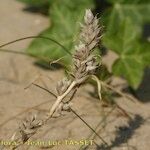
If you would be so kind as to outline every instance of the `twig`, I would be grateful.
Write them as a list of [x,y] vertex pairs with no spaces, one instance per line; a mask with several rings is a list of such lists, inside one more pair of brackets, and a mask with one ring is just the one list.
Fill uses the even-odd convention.
[[39,79],[41,79],[42,83],[43,81],[44,86],[46,86],[44,82],[40,77],[43,76],[47,78],[52,81],[53,81],[51,77],[40,74],[40,76],[39,74],[36,78],[35,76],[35,79],[24,88],[26,90],[27,89],[35,82]]
[[83,123],[87,125],[85,126],[88,126],[95,134],[104,144],[108,146],[107,142],[93,129],[85,120],[80,117],[80,115],[79,115],[71,108],[70,108],[73,113],[79,118],[80,118],[80,121],[81,119]]
[[75,87],[77,83],[74,81],[70,84],[70,85],[66,92],[60,96],[57,97],[56,101],[53,105],[50,111],[49,116],[51,117],[55,111],[58,106],[61,102],[68,94],[68,92],[69,94],[71,90]]
[[48,90],[37,84],[33,83],[32,84],[34,85],[41,88],[41,89],[45,90],[56,98],[58,97],[54,94],[54,93],[49,90]]
[[11,43],[16,43],[16,42],[28,39],[36,38],[49,40],[55,43],[61,47],[62,47],[64,51],[66,51],[71,57],[72,55],[69,51],[69,50],[65,48],[67,47],[65,47],[61,44],[55,40],[49,37],[39,36],[27,36],[29,37],[25,37],[17,39],[7,43],[0,45],[0,49],[1,48],[8,45],[13,44]]
[[[98,129],[101,124],[108,118],[111,113],[115,110],[116,106],[112,107],[112,108],[105,116],[98,124],[94,130],[98,133],[103,129],[103,127],[99,129]],[[93,133],[86,139],[93,139],[93,141],[95,137],[95,133]],[[82,145],[79,149],[80,150],[84,149]]]

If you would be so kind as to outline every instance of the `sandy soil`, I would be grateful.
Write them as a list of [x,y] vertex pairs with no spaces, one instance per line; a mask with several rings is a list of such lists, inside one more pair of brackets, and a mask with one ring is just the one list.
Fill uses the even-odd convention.
[[[43,81],[39,80],[36,82],[44,87],[46,83],[46,88],[53,90],[57,81],[63,77],[63,70],[52,71],[41,68],[34,65],[35,60],[29,57],[7,53],[0,53],[0,140],[8,140],[16,130],[21,119],[30,114],[27,112],[37,113],[42,116],[51,106],[55,99],[49,94],[36,87],[32,86],[30,89],[24,90],[25,87],[41,74]],[[134,118],[131,120],[124,116],[115,109],[103,123],[98,127],[102,130],[98,133],[110,144],[109,149],[116,150],[126,150],[130,149],[143,150],[150,150],[150,113],[149,109],[150,103],[146,103],[137,104],[125,99],[118,98],[117,101],[119,105],[123,108]],[[14,0],[1,0],[0,7],[0,44],[22,37],[36,35],[48,26],[49,22],[47,18],[39,14],[36,14],[23,11],[24,5]],[[54,141],[58,140],[65,141],[65,139],[76,140],[86,139],[93,132],[78,118],[73,114],[71,113],[60,118],[50,120],[48,124],[43,127],[31,140],[34,141]],[[74,100],[74,108],[94,129],[97,125],[112,108],[102,108],[98,100],[89,94],[95,91],[89,84],[80,89]],[[27,47],[31,40],[28,40],[19,42],[6,47],[4,49],[8,49],[21,51]],[[62,145],[54,147],[50,149],[63,150],[74,150],[79,149],[80,145],[67,145],[64,143]],[[102,146],[102,142],[97,136],[95,140],[99,147],[94,145],[89,146],[89,150],[108,150]],[[19,149],[23,150],[30,149],[32,150],[45,149],[38,146],[29,146],[25,145]],[[109,62],[109,66],[115,57],[112,53],[104,57],[104,62]],[[33,109],[27,111],[27,109],[49,100],[49,102]],[[45,76],[49,76],[53,80],[50,80]],[[116,83],[120,83],[120,80],[116,79]],[[148,91],[147,94],[147,101],[148,99]]]

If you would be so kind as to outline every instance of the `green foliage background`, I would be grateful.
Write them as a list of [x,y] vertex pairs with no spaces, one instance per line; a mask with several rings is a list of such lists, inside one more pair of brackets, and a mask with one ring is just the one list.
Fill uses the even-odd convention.
[[[101,21],[104,25],[106,31],[102,40],[102,44],[108,49],[114,52],[118,55],[118,59],[114,63],[112,66],[112,71],[113,75],[125,77],[124,78],[128,81],[129,85],[135,89],[138,87],[142,79],[145,67],[150,66],[150,44],[147,40],[142,38],[142,30],[145,23],[150,23],[150,0],[107,0],[108,7],[104,8],[104,10],[101,14]],[[83,18],[84,13],[87,8],[95,9],[95,0],[19,0],[31,6],[39,8],[49,8],[47,13],[48,13],[50,20],[50,24],[49,28],[43,31],[40,35],[53,38],[59,42],[67,48],[70,52],[74,50],[74,43],[79,32],[79,23]],[[34,39],[30,45],[27,50],[28,53],[35,56],[39,56],[46,57],[50,59],[57,59],[64,56],[63,63],[66,64],[70,64],[70,56],[57,45],[46,40],[38,39]],[[100,6],[102,0],[98,2]]]

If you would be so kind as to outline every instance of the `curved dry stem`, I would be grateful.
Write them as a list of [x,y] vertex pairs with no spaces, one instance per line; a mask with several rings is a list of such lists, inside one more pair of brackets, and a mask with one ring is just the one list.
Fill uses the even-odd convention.
[[25,52],[23,52],[23,50],[19,51],[4,49],[0,49],[0,52],[9,53],[21,55],[28,56],[26,57],[38,58],[38,59],[43,61],[45,62],[54,61],[49,59],[50,58],[45,57],[37,56],[29,54]]
[[79,119],[83,121],[82,122],[88,126],[95,134],[104,144],[108,146],[107,142],[93,129],[85,120],[80,117],[81,116],[77,114],[74,110],[70,108],[73,113],[79,118],[81,118]]
[[30,55],[29,55],[25,52],[20,51],[22,52],[13,50],[4,49],[0,49],[1,52],[4,52],[18,54],[23,55],[31,57],[35,57]]
[[50,77],[46,75],[39,74],[39,75],[35,77],[35,79],[24,88],[25,90],[29,88],[30,88],[31,85],[39,79],[43,82],[44,82],[41,78],[41,77],[45,77],[52,81],[54,80]]
[[52,92],[46,89],[39,85],[38,84],[32,83],[34,85],[46,91],[56,98],[57,96]]
[[[111,113],[115,110],[116,106],[113,106],[111,110],[106,114],[98,124],[94,130],[98,133],[100,133],[100,131],[105,127],[100,128],[100,125],[108,118]],[[92,132],[91,135],[89,135],[87,139],[93,139],[94,141],[95,135],[96,137],[95,133]],[[82,150],[88,146],[82,146],[78,149],[81,150]]]
[[101,84],[99,79],[97,79],[99,78],[94,75],[91,75],[92,79],[95,81],[96,81],[97,84],[98,94],[100,101],[102,99],[101,92]]
[[63,47],[63,50],[69,54],[71,57],[72,55],[69,51],[69,50],[65,48],[67,47],[65,47],[57,41],[49,37],[41,36],[27,36],[29,37],[25,37],[14,40],[1,45],[0,44],[0,48],[1,48],[8,45],[18,42],[23,40],[36,38],[49,40],[55,43],[61,47],[62,49]]
[[55,60],[49,61],[49,64],[51,68],[53,64],[57,64],[64,68],[66,70],[69,68],[60,61],[64,59],[63,58],[67,57],[65,56],[64,56],[60,58]]

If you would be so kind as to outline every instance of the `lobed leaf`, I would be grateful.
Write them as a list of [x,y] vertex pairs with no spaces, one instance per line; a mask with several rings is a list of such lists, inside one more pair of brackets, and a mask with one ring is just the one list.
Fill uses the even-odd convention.
[[106,28],[106,33],[109,37],[110,34],[114,34],[120,25],[121,22],[127,17],[129,17],[132,21],[134,23],[133,25],[138,27],[137,32],[141,32],[141,25],[142,25],[146,22],[150,22],[150,16],[149,18],[150,10],[150,2],[146,3],[148,1],[134,0],[130,1],[122,0],[108,0],[111,1],[113,3],[112,7],[104,12],[104,16],[102,17],[104,21]]
[[143,73],[144,68],[148,65],[150,65],[150,51],[149,49],[150,45],[149,43],[145,43],[143,42],[142,44],[137,41],[138,35],[130,18],[126,18],[122,23],[118,29],[118,30],[115,35],[105,39],[105,44],[106,44],[108,48],[110,48],[117,53],[119,57],[115,62],[113,65],[112,70],[115,75],[120,75],[127,79],[127,80],[129,83],[133,88],[137,88],[140,83],[142,79]]

